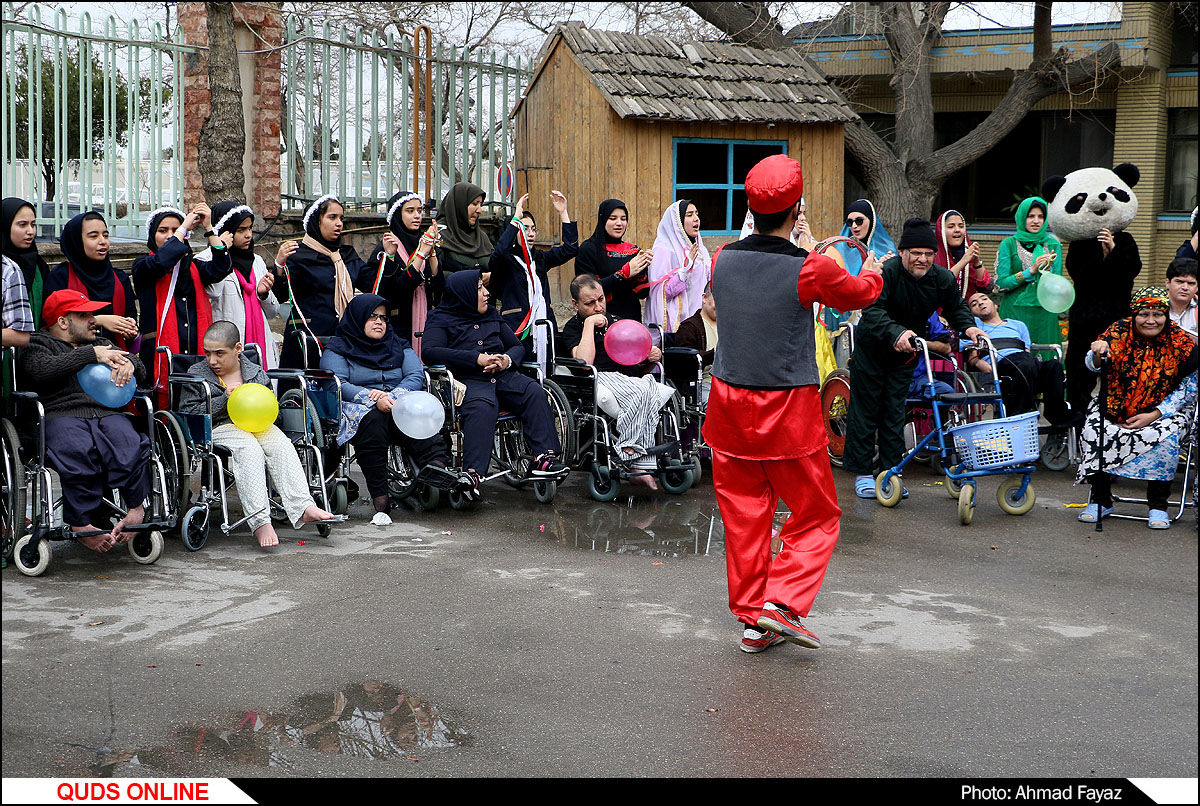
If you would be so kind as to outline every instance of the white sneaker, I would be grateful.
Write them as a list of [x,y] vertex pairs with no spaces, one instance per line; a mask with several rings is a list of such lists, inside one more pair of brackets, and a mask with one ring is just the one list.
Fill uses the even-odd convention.
[[389,515],[384,512],[376,512],[371,520],[371,524],[377,526],[384,526],[391,525],[393,522]]

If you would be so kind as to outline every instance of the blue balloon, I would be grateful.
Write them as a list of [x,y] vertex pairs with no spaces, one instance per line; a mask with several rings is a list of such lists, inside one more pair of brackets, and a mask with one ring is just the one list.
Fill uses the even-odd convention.
[[136,381],[132,378],[123,386],[119,387],[114,384],[111,379],[112,368],[105,364],[99,363],[93,363],[85,367],[78,372],[76,377],[84,392],[90,396],[98,403],[103,406],[114,409],[120,409],[130,402],[136,391]]

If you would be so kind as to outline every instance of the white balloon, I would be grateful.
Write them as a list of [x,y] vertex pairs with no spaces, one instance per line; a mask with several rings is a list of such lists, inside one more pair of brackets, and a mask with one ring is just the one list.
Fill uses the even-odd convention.
[[439,433],[445,421],[445,411],[441,402],[432,394],[422,391],[416,391],[402,395],[392,407],[393,420],[401,432],[414,439],[427,439]]

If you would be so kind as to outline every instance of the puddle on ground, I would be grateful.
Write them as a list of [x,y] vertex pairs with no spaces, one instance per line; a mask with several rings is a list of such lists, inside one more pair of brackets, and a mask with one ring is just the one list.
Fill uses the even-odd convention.
[[339,691],[304,695],[285,712],[244,711],[233,714],[225,724],[210,726],[185,726],[175,731],[175,741],[167,746],[135,750],[109,750],[102,748],[91,767],[94,774],[103,778],[130,775],[129,766],[144,766],[182,776],[218,762],[274,768],[282,772],[291,769],[296,748],[306,748],[330,755],[342,755],[371,760],[402,759],[417,761],[417,752],[471,745],[471,736],[447,723],[432,704],[385,683],[367,682],[349,685]]
[[[718,506],[711,497],[706,500],[671,499],[661,500],[631,498],[627,501],[562,508],[545,525],[545,537],[561,544],[581,549],[631,555],[676,558],[690,556],[724,555],[725,530]],[[774,527],[775,534],[789,515],[786,511],[776,512]],[[773,541],[773,552],[778,550],[778,538]]]

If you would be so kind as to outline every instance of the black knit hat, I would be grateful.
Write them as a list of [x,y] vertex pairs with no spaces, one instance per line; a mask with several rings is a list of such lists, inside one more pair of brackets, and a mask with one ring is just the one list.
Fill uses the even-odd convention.
[[918,248],[924,248],[936,251],[937,245],[932,223],[928,219],[917,217],[908,219],[904,222],[902,235],[898,246],[899,250]]

